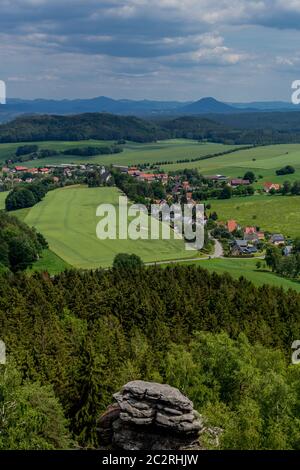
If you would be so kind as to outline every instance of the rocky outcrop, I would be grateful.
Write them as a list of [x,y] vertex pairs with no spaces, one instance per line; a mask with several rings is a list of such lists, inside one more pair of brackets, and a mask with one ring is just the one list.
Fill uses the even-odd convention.
[[120,392],[114,395],[116,403],[108,408],[98,421],[99,441],[105,446],[125,450],[160,450],[201,449],[198,439],[200,432],[204,429],[202,417],[193,409],[193,403],[178,390],[168,385],[139,381],[134,381],[125,385]]

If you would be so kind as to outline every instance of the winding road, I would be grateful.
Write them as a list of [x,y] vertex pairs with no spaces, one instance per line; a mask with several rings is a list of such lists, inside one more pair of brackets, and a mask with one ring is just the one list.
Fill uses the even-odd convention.
[[215,242],[214,248],[214,252],[212,255],[203,257],[201,258],[194,258],[196,257],[190,258],[182,258],[174,260],[164,261],[145,263],[146,266],[151,266],[169,264],[175,264],[179,262],[194,262],[199,261],[197,262],[213,259],[222,258],[223,256],[223,248],[221,243],[216,239],[212,238],[211,240]]

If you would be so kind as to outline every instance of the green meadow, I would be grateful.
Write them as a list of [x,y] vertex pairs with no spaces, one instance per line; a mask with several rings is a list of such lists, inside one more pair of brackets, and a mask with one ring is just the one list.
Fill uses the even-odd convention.
[[[234,145],[226,145],[215,143],[200,143],[194,140],[182,139],[175,139],[173,140],[161,141],[154,143],[141,144],[132,142],[127,142],[122,153],[110,155],[102,155],[91,157],[65,156],[51,157],[36,161],[26,162],[26,166],[31,167],[50,164],[71,163],[86,163],[88,162],[107,165],[111,164],[128,165],[133,165],[141,163],[172,162],[183,159],[189,159],[196,158],[236,148]],[[110,145],[117,142],[108,141],[88,140],[89,141],[67,142],[61,141],[35,142],[39,147],[61,151],[72,148],[88,146],[98,147]],[[26,144],[27,143],[19,143],[17,144],[0,144],[0,163],[4,163],[4,161],[14,154],[18,146]]]
[[[251,149],[238,151],[233,153],[196,162],[167,165],[163,167],[166,171],[188,168],[197,168],[203,175],[222,174],[231,177],[242,177],[247,170],[252,170],[259,179],[260,187],[264,181],[269,181],[281,183],[287,179],[290,181],[300,179],[300,144],[283,144],[281,145],[274,145],[258,147]],[[281,176],[276,176],[276,171],[286,165],[293,165],[296,171],[293,175]]]
[[235,219],[241,226],[252,225],[258,226],[263,230],[271,232],[283,233],[287,237],[295,237],[300,236],[300,196],[281,196],[256,195],[249,197],[244,197],[232,198],[228,200],[212,200],[208,202],[211,204],[210,212],[216,212],[220,221],[226,221],[230,219]]
[[[123,153],[111,155],[100,155],[92,157],[66,156],[51,157],[37,161],[25,162],[27,167],[42,166],[50,164],[73,163],[77,164],[90,162],[97,164],[105,164],[133,165],[145,163],[169,162],[160,166],[166,171],[170,171],[188,168],[197,168],[203,175],[223,174],[229,177],[242,177],[247,170],[252,170],[258,178],[257,188],[262,187],[263,182],[269,181],[281,183],[287,179],[292,181],[300,178],[300,144],[289,144],[262,146],[247,150],[242,150],[221,156],[193,162],[177,163],[178,160],[193,159],[238,148],[241,146],[227,145],[215,143],[200,143],[194,140],[184,139],[175,139],[145,144],[130,142],[126,142]],[[89,141],[67,142],[62,141],[36,142],[39,147],[63,151],[75,147],[92,146],[97,147],[116,143],[111,141],[87,140]],[[0,144],[0,164],[14,154],[18,146],[25,144],[23,143],[15,144]],[[276,176],[276,170],[288,164],[294,166],[296,171],[293,175],[283,176]]]
[[[222,274],[226,272],[230,274],[233,278],[238,279],[242,276],[244,277],[258,286],[266,284],[270,284],[276,287],[281,287],[285,289],[293,289],[300,292],[300,282],[291,280],[280,277],[264,268],[264,260],[246,259],[211,259],[213,260],[193,261],[194,262],[186,261],[179,264],[187,264],[201,267],[210,271]],[[256,264],[260,260],[262,264],[262,269],[257,269]]]
[[5,208],[5,200],[8,194],[8,192],[0,192],[0,210],[4,210]]
[[[134,253],[140,256],[143,261],[147,262],[187,258],[191,257],[191,252],[185,250],[184,242],[180,239],[162,240],[99,240],[96,235],[96,227],[101,218],[96,216],[96,210],[99,204],[108,203],[113,205],[117,208],[120,192],[115,188],[102,188],[69,187],[49,192],[44,200],[22,215],[24,222],[34,227],[46,237],[50,248],[57,256],[70,265],[79,268],[91,269],[99,267],[107,267],[111,265],[116,254],[121,253]],[[148,216],[144,217],[149,221]]]

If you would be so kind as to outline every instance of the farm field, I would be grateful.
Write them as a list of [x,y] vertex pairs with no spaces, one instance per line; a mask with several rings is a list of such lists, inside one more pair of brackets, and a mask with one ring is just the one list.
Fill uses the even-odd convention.
[[[270,271],[263,269],[259,270],[255,267],[258,260],[252,259],[213,259],[211,260],[188,262],[190,261],[179,263],[182,264],[186,264],[198,266],[213,272],[220,274],[227,272],[234,278],[237,279],[242,276],[255,284],[255,285],[260,286],[264,284],[268,284],[286,289],[293,289],[300,292],[300,284],[299,282],[286,279],[280,277]],[[261,260],[262,265],[265,263]]]
[[[205,175],[218,174],[222,174],[232,177],[242,177],[247,170],[251,170],[258,176],[262,177],[259,182],[259,185],[266,181],[271,181],[275,183],[281,183],[288,179],[290,181],[300,179],[300,144],[284,144],[280,145],[274,145],[258,147],[251,149],[238,151],[234,153],[196,162],[174,164],[162,166],[167,171],[189,168],[198,168],[201,173]],[[277,176],[275,172],[286,165],[293,165],[296,171],[293,175]]]
[[69,187],[49,192],[44,200],[29,210],[26,215],[22,214],[23,221],[30,226],[36,227],[46,238],[52,251],[68,264],[75,267],[89,269],[110,266],[116,254],[121,253],[134,253],[138,255],[146,262],[177,259],[191,257],[191,251],[186,251],[183,240],[99,240],[96,235],[96,227],[101,218],[96,218],[96,209],[100,203],[108,203],[117,206],[120,193],[116,188],[100,188]]
[[[0,164],[3,164],[10,156],[15,154],[16,150],[19,146],[26,145],[38,145],[40,149],[62,150],[66,150],[70,148],[92,146],[97,147],[110,145],[114,143],[110,141],[104,141],[90,140],[88,141],[57,141],[35,142],[4,143],[0,143]],[[44,163],[57,163],[56,159],[50,158],[32,162],[26,162],[26,165],[33,167],[37,165],[44,165]],[[64,161],[66,158],[67,162],[70,158],[69,156],[64,156],[62,160]],[[70,157],[75,160],[77,157]]]
[[249,197],[235,197],[228,200],[212,200],[208,202],[211,204],[210,212],[217,212],[219,221],[226,221],[230,219],[234,219],[243,226],[248,225],[253,225],[258,226],[263,230],[271,232],[283,233],[287,237],[295,237],[300,236],[300,196],[277,196],[256,195]]
[[[169,140],[143,144],[131,142],[127,142],[122,153],[111,155],[101,155],[93,157],[66,156],[52,157],[36,161],[26,162],[27,167],[42,166],[49,164],[74,163],[85,163],[89,162],[107,165],[111,164],[128,165],[135,165],[141,163],[174,162],[170,164],[162,164],[161,168],[166,171],[170,171],[188,168],[197,168],[203,175],[222,174],[234,178],[243,176],[247,170],[252,170],[259,179],[256,187],[262,187],[263,182],[268,181],[283,183],[287,178],[290,182],[300,178],[300,144],[288,144],[264,146],[246,150],[241,150],[233,153],[195,162],[176,163],[177,160],[196,158],[237,148],[240,146],[211,143],[201,143],[197,141],[184,139]],[[38,147],[59,150],[65,150],[74,147],[111,145],[116,142],[106,141],[89,140],[76,142],[37,142]],[[0,165],[11,155],[15,153],[17,147],[25,143],[0,144]],[[276,170],[288,164],[295,166],[296,173],[286,176],[276,176]]]
[[[134,165],[140,163],[153,163],[166,161],[175,162],[180,159],[195,158],[236,148],[238,146],[209,143],[199,143],[198,141],[183,139],[175,139],[173,140],[161,141],[154,143],[141,144],[132,142],[127,142],[122,153],[111,155],[101,155],[93,157],[65,156],[52,157],[43,159],[37,161],[25,162],[26,166],[31,167],[50,164],[71,163],[84,163],[91,162],[97,164],[110,165],[108,164]],[[96,147],[115,144],[111,142],[92,140],[87,141],[71,142],[33,142],[41,148],[57,150],[64,150],[77,147],[91,146]],[[0,163],[5,161],[9,156],[13,155],[18,147],[27,143],[20,143],[16,144],[0,144]]]

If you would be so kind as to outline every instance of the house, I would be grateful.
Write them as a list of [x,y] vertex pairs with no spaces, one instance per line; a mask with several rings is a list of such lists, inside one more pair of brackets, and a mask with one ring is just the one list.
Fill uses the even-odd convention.
[[24,166],[15,166],[15,171],[18,172],[28,172],[28,168]]
[[247,240],[237,240],[237,239],[233,242],[231,250],[232,254],[237,256],[243,254],[246,249],[247,249],[248,245],[248,244]]
[[260,241],[259,240],[257,233],[251,233],[249,234],[245,234],[244,236],[245,240],[254,244],[256,244]]
[[227,224],[227,230],[231,233],[238,229],[238,225],[236,221],[234,220],[228,220],[226,226]]
[[233,244],[231,250],[231,252],[234,256],[249,255],[257,253],[257,249],[253,246],[249,246],[247,240],[238,240],[236,239]]
[[136,177],[134,176],[138,176],[142,173],[136,168],[132,168],[128,170],[128,175]]
[[244,233],[245,235],[256,234],[257,232],[257,231],[256,227],[252,226],[252,228],[250,225],[249,227],[245,227],[244,229]]
[[249,180],[241,179],[232,179],[230,183],[232,187],[235,187],[243,185],[249,185],[251,184]]
[[248,247],[245,254],[256,254],[258,251],[256,247],[252,246],[248,246]]
[[142,181],[146,181],[151,182],[155,180],[155,174],[141,173],[140,174],[138,177],[139,180]]
[[39,172],[43,174],[48,174],[50,172],[49,168],[41,168],[40,167]]
[[270,239],[270,242],[274,245],[278,246],[286,244],[285,243],[285,239],[283,235],[281,234],[273,234]]
[[168,175],[163,173],[164,174],[157,174],[156,177],[159,181],[160,180],[163,184],[167,184],[168,183],[168,179],[169,179]]
[[211,176],[206,176],[205,178],[208,180],[215,181],[226,182],[228,179],[229,178],[223,175],[213,175]]
[[272,190],[279,191],[281,189],[281,185],[279,184],[268,182],[267,181],[264,185],[264,190],[267,194],[268,193]]
[[32,169],[28,170],[29,173],[33,174],[37,174],[39,170],[36,168],[30,168]]
[[261,241],[263,241],[265,238],[265,233],[261,231],[257,232],[258,239]]

